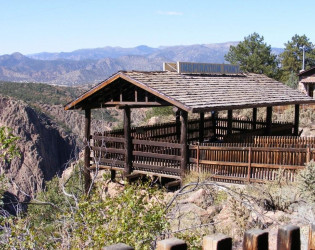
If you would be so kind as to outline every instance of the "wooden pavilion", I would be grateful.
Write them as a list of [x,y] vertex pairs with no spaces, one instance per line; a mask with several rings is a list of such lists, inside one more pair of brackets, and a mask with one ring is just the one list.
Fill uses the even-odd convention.
[[[189,148],[189,142],[197,141],[202,142],[214,134],[209,132],[210,127],[214,132],[219,122],[214,114],[218,111],[227,110],[228,116],[224,123],[225,134],[223,138],[245,131],[260,135],[298,135],[299,119],[299,105],[315,102],[313,99],[279,82],[261,74],[243,73],[229,65],[192,64],[187,66],[178,64],[164,64],[165,71],[148,72],[130,71],[120,71],[99,84],[65,106],[65,110],[81,109],[85,111],[85,136],[87,143],[85,150],[85,171],[86,187],[89,186],[90,176],[90,170],[94,168],[91,159],[91,149],[95,155],[101,156],[101,167],[113,170],[122,170],[126,176],[134,172],[147,173],[151,172],[161,176],[173,176],[182,177],[187,170],[190,163]],[[177,108],[176,121],[172,126],[173,132],[167,131],[156,137],[144,131],[131,128],[130,109],[146,107],[158,107],[161,106],[173,106]],[[124,110],[124,129],[118,133],[111,132],[94,135],[90,135],[91,109],[104,108],[107,107],[116,107]],[[282,124],[272,122],[272,106],[295,105],[295,116],[294,125]],[[233,109],[253,108],[253,116],[251,121],[236,121],[233,117]],[[257,121],[257,107],[266,107],[266,121]],[[188,113],[198,113],[200,118],[190,123],[196,125],[193,129],[189,129]],[[234,129],[233,122],[237,122],[244,125],[242,129]],[[207,112],[212,112],[211,118],[204,118]],[[147,150],[155,147],[163,147],[158,150]],[[195,136],[190,135],[192,130]]]
[[313,98],[315,97],[314,95],[315,89],[315,67],[312,67],[312,68],[308,70],[302,71],[298,74],[299,78],[299,81],[298,88],[300,92],[304,93]]

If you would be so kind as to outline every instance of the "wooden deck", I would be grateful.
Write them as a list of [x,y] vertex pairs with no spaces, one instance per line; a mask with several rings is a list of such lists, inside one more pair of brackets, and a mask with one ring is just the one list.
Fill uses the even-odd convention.
[[[303,138],[291,136],[254,136],[255,132],[259,135],[265,129],[263,121],[258,121],[256,130],[252,130],[252,120],[234,120],[232,128],[233,134],[228,137],[226,135],[226,120],[221,117],[216,127],[219,137],[234,141],[241,138],[244,142],[240,143],[197,143],[200,122],[196,120],[189,121],[189,142],[187,146],[189,153],[187,171],[195,171],[199,173],[209,173],[212,179],[222,181],[243,183],[248,182],[262,182],[268,180],[276,180],[280,175],[288,181],[294,181],[297,171],[304,168],[305,164],[315,159],[315,138]],[[176,122],[143,127],[132,128],[132,173],[150,174],[165,177],[180,178],[183,145],[177,141]],[[91,136],[91,169],[98,167],[117,171],[124,171],[126,158],[126,140],[123,136],[123,129],[109,132],[99,133]],[[274,123],[274,131],[286,133],[292,133],[292,124],[284,123]],[[211,119],[204,119],[204,134],[206,139],[214,135]]]

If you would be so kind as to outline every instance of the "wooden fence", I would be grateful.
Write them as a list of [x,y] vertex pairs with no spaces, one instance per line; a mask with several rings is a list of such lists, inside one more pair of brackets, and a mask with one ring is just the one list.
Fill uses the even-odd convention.
[[[132,161],[133,171],[147,173],[151,172],[167,176],[180,176],[180,171],[181,153],[182,145],[178,143],[149,140],[132,139]],[[93,154],[93,163],[92,168],[95,168],[95,164],[114,170],[124,170],[126,152],[125,147],[126,140],[122,137],[111,137],[97,134],[92,136],[91,137],[93,143],[91,147]]]
[[[200,173],[210,173],[212,178],[216,180],[238,182],[262,182],[268,180],[272,181],[279,178],[279,170],[281,170],[281,176],[289,181],[295,181],[295,176],[297,171],[304,168],[305,164],[315,159],[315,148],[310,145],[303,144],[303,142],[311,142],[315,138],[306,140],[297,138],[293,141],[299,146],[284,145],[280,146],[279,142],[283,142],[284,138],[280,137],[274,138],[263,138],[255,137],[255,141],[260,144],[250,143],[206,143],[195,145],[189,145],[189,161],[188,170],[196,171]],[[182,145],[175,142],[132,139],[132,159],[133,171],[145,173],[149,172],[167,176],[180,176],[180,171],[181,155]],[[91,147],[93,154],[94,163],[108,167],[113,170],[123,170],[125,163],[125,139],[121,137],[111,137],[100,135],[95,135],[91,137],[94,142]],[[293,142],[288,139],[287,142]]]
[[[233,118],[232,122],[231,135],[227,136],[228,132],[228,118],[217,118],[215,126],[213,126],[213,121],[211,117],[204,118],[203,131],[205,140],[209,140],[214,136],[221,140],[229,140],[229,142],[239,142],[244,136],[249,137],[253,135],[265,135],[266,121],[262,120],[259,120],[255,122],[256,129],[253,129],[254,122],[250,119]],[[176,124],[176,121],[167,123],[135,127],[131,128],[131,136],[135,139],[159,139],[171,141],[178,141],[179,139],[180,124]],[[293,124],[285,122],[273,122],[272,125],[271,135],[292,135]],[[188,121],[188,141],[199,141],[199,133],[200,119],[193,119]],[[123,136],[124,134],[123,128],[118,130],[106,131],[104,135],[111,136]]]
[[[278,228],[277,236],[276,249],[281,250],[296,250],[301,249],[301,245],[300,228],[297,226],[291,225],[287,225]],[[269,243],[269,234],[267,231],[258,229],[252,229],[245,232],[244,235],[242,244],[243,246],[243,250],[262,250],[268,249],[271,247]],[[215,235],[204,236],[202,243],[202,250],[232,250],[232,238],[223,234],[213,234]],[[157,242],[155,250],[168,250],[172,249],[181,250],[187,250],[189,245],[183,240],[175,238],[172,238],[163,240]],[[307,245],[307,249],[314,250],[315,248],[315,225],[311,224],[309,228],[309,235]],[[135,248],[122,243],[117,244],[105,247],[104,250],[132,250]]]
[[202,173],[210,173],[214,180],[227,180],[239,182],[262,182],[266,180],[276,180],[279,176],[279,170],[283,170],[281,176],[290,181],[294,181],[295,176],[297,171],[304,168],[305,164],[315,159],[315,149],[308,146],[304,148],[274,147],[260,147],[260,145],[254,144],[241,144],[233,143],[223,144],[191,145],[189,146],[190,152],[190,169]]

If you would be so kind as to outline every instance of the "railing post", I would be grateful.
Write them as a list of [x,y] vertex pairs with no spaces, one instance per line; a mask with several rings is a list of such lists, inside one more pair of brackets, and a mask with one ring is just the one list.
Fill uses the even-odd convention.
[[197,149],[196,159],[197,157],[197,172],[199,172],[199,163],[200,153],[199,142],[197,145],[196,151]]
[[181,177],[184,177],[185,174],[187,169],[188,159],[188,147],[187,149],[188,143],[188,134],[187,136],[188,128],[187,130],[188,122],[188,115],[187,111],[181,110],[180,115],[181,113],[181,133],[180,142],[182,146],[182,150],[181,155],[182,159],[181,160]]
[[306,149],[307,150],[306,153],[306,164],[308,164],[310,162],[311,158],[311,151],[310,153],[311,149],[311,145],[308,145]]
[[200,113],[199,128],[199,142],[203,142],[204,140],[204,113],[202,112]]
[[175,238],[169,238],[171,239],[161,240],[163,241],[158,241],[157,244],[156,250],[187,250],[187,243],[186,245],[185,241]]
[[311,250],[315,250],[315,224],[310,224],[309,231],[308,249]]
[[243,245],[243,250],[253,250],[268,249],[268,232],[258,229],[253,229],[245,232],[244,236]]
[[124,109],[124,128],[125,146],[125,161],[124,174],[125,176],[130,174],[132,170],[132,146],[131,129],[130,107],[125,105]]
[[176,132],[176,138],[179,142],[180,138],[180,134],[181,132],[180,129],[181,131],[180,126],[181,126],[180,121],[180,111],[178,108],[175,114],[176,116],[176,122],[175,126]]
[[251,172],[252,155],[252,148],[250,147],[247,149],[249,150],[248,153],[248,170],[247,177],[247,181],[250,182]]
[[295,109],[294,124],[294,136],[298,136],[299,132],[299,112],[300,106],[299,104],[295,104]]
[[203,239],[203,244],[202,249],[205,250],[231,250],[232,248],[232,238],[227,236],[223,234],[213,234],[215,235],[205,236]]
[[88,194],[91,185],[90,166],[90,134],[91,116],[91,110],[89,109],[85,109],[85,138],[86,142],[84,156],[84,183],[85,193]]
[[272,105],[271,107],[267,107],[266,112],[266,135],[271,135],[272,129]]
[[257,108],[253,108],[253,112],[252,123],[252,129],[255,130],[256,130],[257,124]]
[[233,110],[228,110],[228,114],[227,129],[227,135],[231,135],[232,133],[233,121],[232,117],[233,119]]
[[291,225],[287,225],[278,229],[277,244],[277,250],[297,250],[301,249],[300,232],[300,228],[296,226]]

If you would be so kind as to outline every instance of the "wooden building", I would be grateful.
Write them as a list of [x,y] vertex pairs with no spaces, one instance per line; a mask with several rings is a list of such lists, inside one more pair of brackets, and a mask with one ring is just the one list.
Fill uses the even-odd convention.
[[315,97],[314,93],[315,89],[315,67],[312,68],[308,70],[304,71],[303,71],[298,74],[299,78],[298,88],[300,92],[304,93],[313,98]]
[[[65,106],[66,110],[78,109],[85,110],[85,136],[88,143],[85,150],[86,185],[89,185],[89,172],[93,167],[90,150],[95,151],[93,155],[99,155],[98,150],[102,156],[100,166],[113,170],[123,170],[126,176],[136,171],[141,173],[152,172],[162,176],[183,176],[187,170],[190,162],[189,153],[189,144],[196,139],[200,142],[204,141],[205,137],[209,137],[209,129],[215,130],[219,123],[214,115],[206,119],[204,114],[224,110],[228,110],[228,117],[224,123],[225,129],[225,137],[247,130],[262,135],[298,135],[299,117],[299,104],[313,103],[313,99],[276,81],[262,74],[243,73],[231,65],[194,64],[188,65],[177,63],[164,65],[165,71],[150,72],[124,71],[118,72],[82,95]],[[132,109],[146,107],[158,107],[160,106],[173,106],[177,108],[176,122],[172,128],[175,132],[173,134],[165,130],[160,137],[155,137],[149,133],[142,133],[141,137],[131,127],[130,113]],[[104,108],[107,107],[116,107],[124,110],[124,129],[118,133],[106,133],[95,135],[90,135],[91,109]],[[288,129],[288,124],[277,124],[272,122],[272,107],[280,105],[295,105],[295,119],[292,132],[292,126]],[[253,108],[253,117],[246,128],[233,131],[233,109],[244,109]],[[266,107],[266,121],[258,123],[257,119],[257,107]],[[188,120],[188,113],[198,113],[200,118],[190,124]],[[190,129],[191,124],[197,124],[195,129]],[[191,131],[197,134],[197,138],[190,135]],[[170,142],[170,139],[178,139],[177,143]],[[158,150],[152,149],[155,147],[162,147]],[[104,142],[108,144],[105,150]]]

